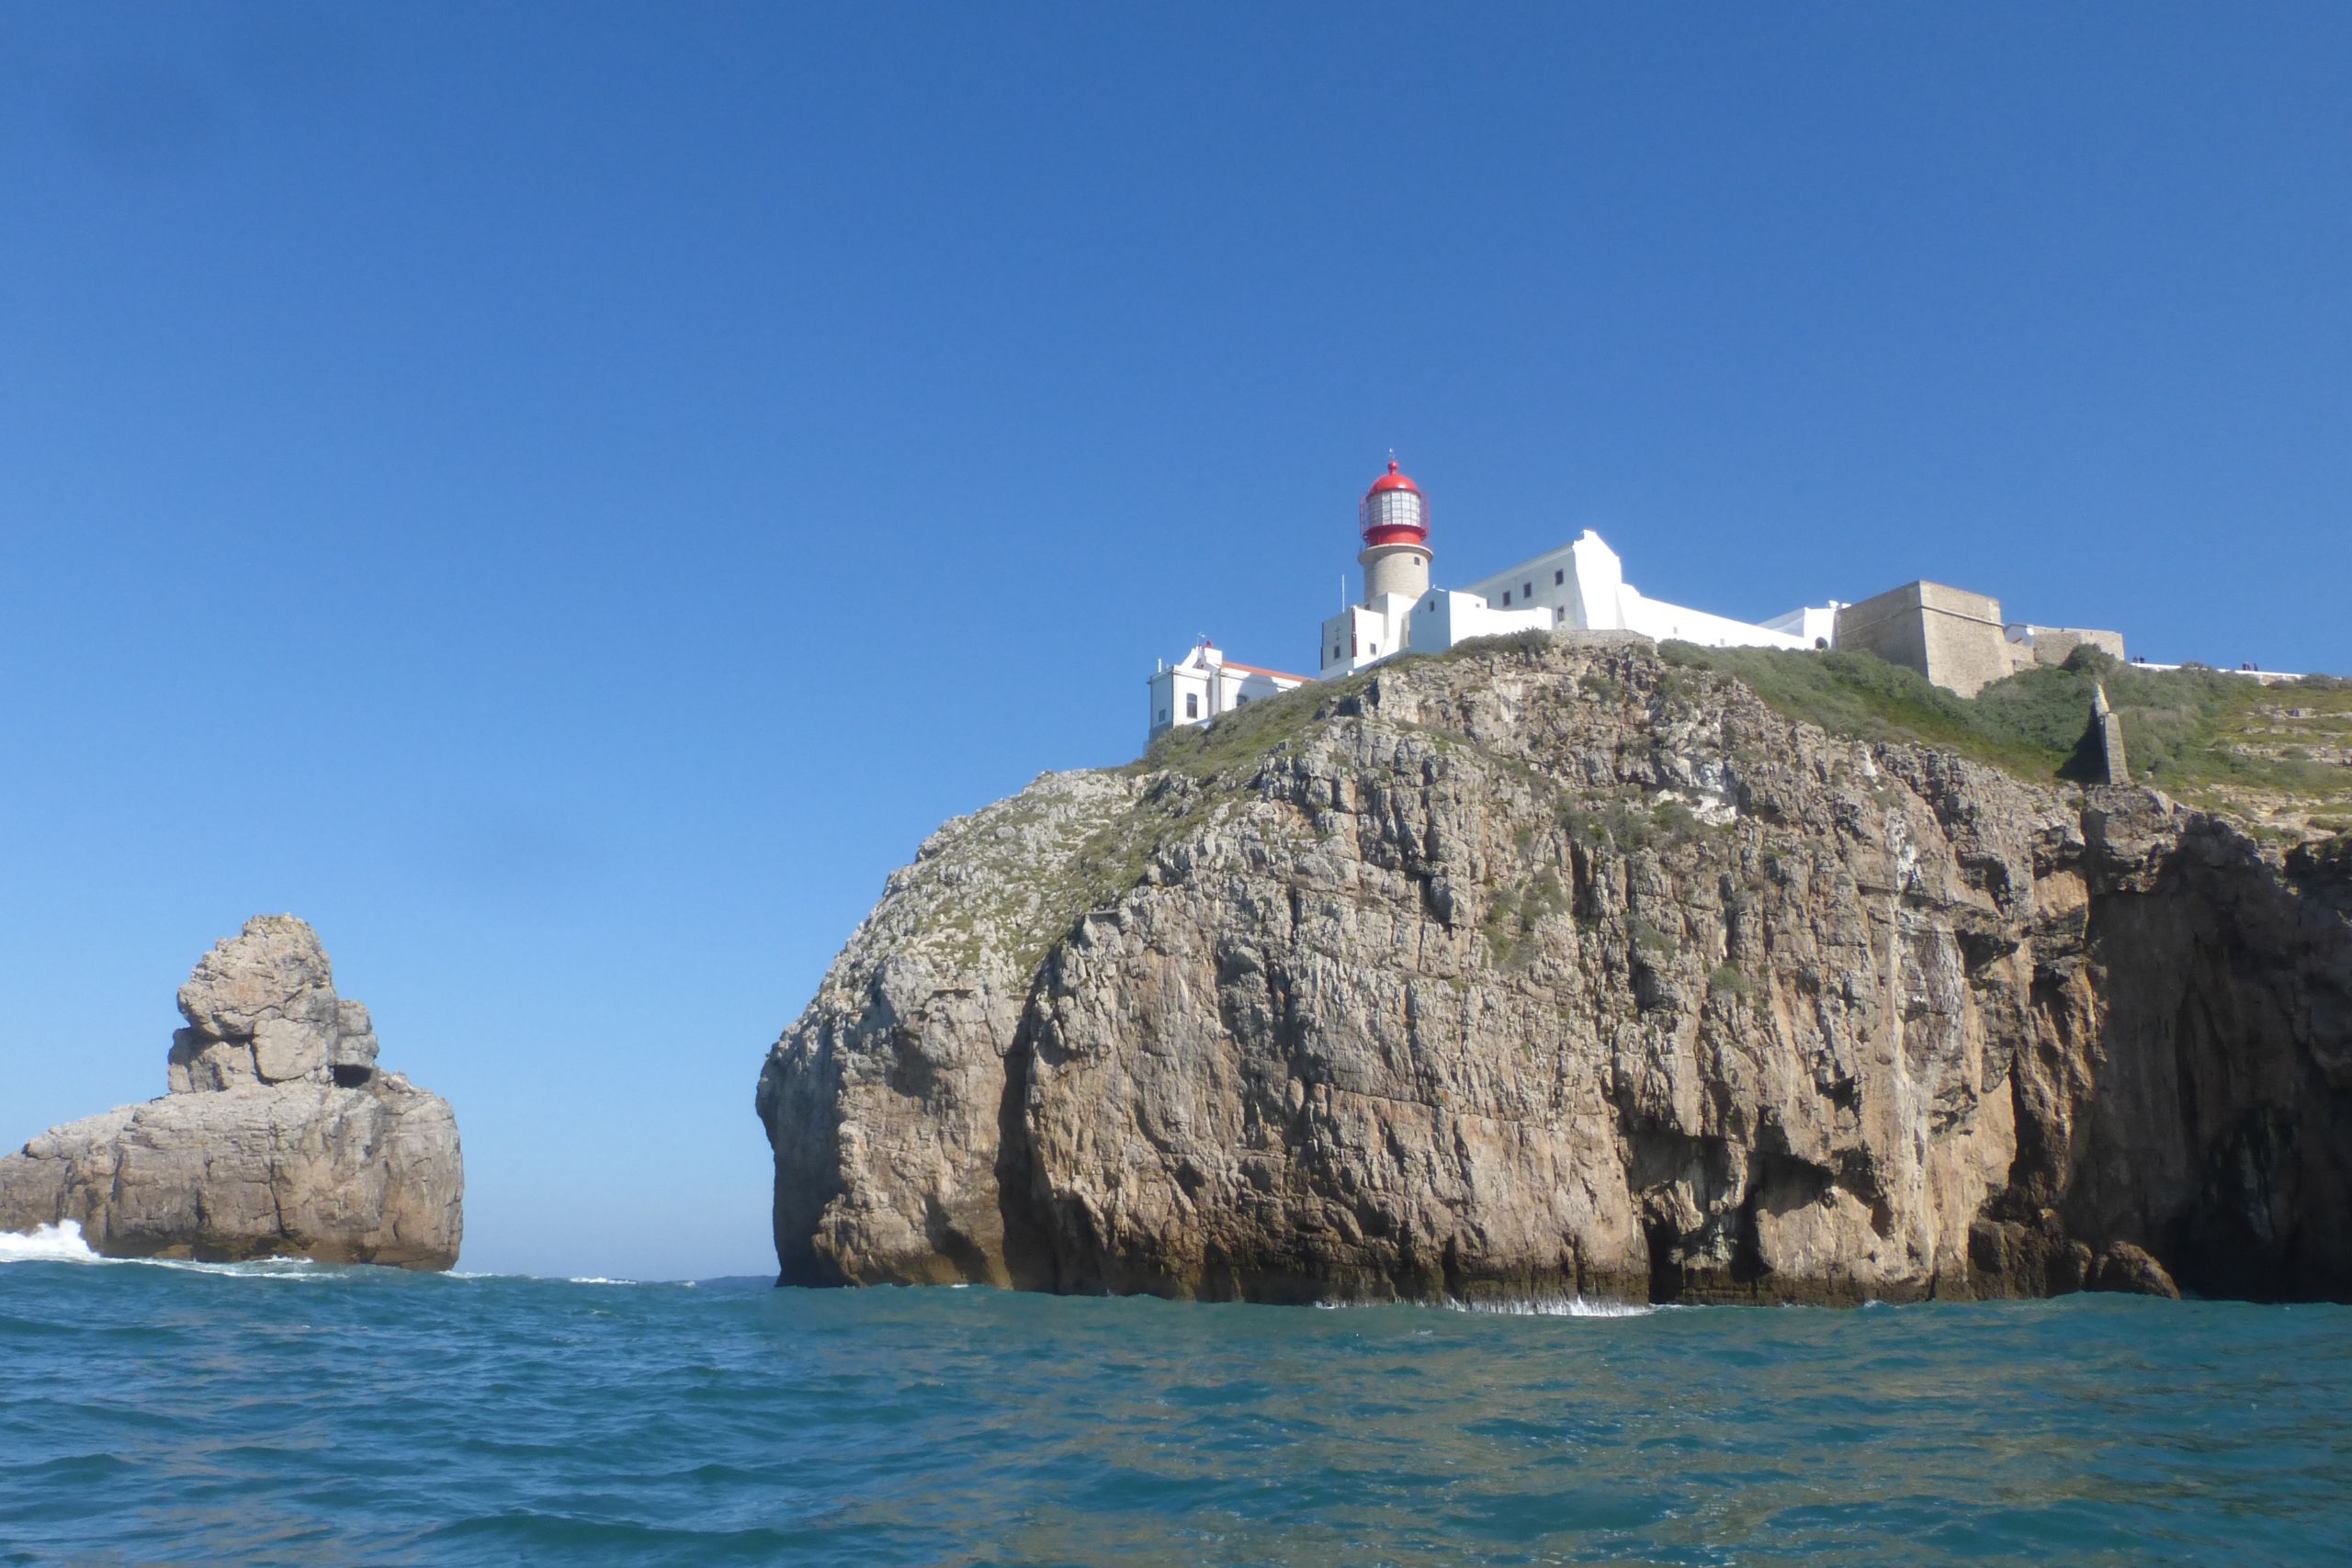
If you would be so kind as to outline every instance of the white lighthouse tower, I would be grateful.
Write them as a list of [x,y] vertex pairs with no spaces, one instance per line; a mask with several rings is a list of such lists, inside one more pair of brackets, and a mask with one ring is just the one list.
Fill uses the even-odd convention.
[[1326,678],[1350,672],[1408,647],[1413,630],[1413,606],[1428,592],[1430,581],[1429,511],[1426,496],[1391,457],[1386,472],[1374,480],[1359,505],[1363,548],[1358,558],[1363,575],[1363,602],[1322,623],[1318,673]]

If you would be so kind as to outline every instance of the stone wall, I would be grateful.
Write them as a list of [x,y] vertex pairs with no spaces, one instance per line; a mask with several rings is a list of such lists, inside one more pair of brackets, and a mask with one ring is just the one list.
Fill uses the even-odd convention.
[[2012,640],[2020,640],[2030,651],[2033,664],[2061,666],[2077,647],[2089,645],[2121,663],[2126,658],[2124,640],[2120,632],[2103,629],[2023,625],[2011,629]]
[[2098,771],[2098,782],[2109,784],[2129,784],[2130,776],[2123,731],[2120,716],[2115,714],[2104,692],[2103,684],[2095,685],[2093,707],[2087,740],[2095,755]]
[[1923,673],[1932,682],[1965,697],[2015,671],[2032,658],[2030,651],[2012,646],[2007,640],[1998,600],[1921,580],[1838,609],[1835,641],[1838,649],[1865,650]]

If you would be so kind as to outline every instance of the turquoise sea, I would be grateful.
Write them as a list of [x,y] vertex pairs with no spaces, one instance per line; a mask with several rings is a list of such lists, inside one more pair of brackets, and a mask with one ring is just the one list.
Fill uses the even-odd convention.
[[1429,1308],[1312,1310],[1026,1296],[976,1290],[775,1291],[755,1281],[637,1284],[315,1268],[70,1262],[38,1256],[0,1264],[0,1562],[821,1563],[2311,1562],[2344,1561],[2352,1543],[2352,1310],[2080,1297],[2048,1303],[1835,1310],[1716,1308],[1510,1316]]

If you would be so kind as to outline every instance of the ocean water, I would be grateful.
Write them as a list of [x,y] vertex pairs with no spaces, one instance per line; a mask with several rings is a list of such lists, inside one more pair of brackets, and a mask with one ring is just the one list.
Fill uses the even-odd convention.
[[687,1285],[431,1276],[282,1264],[224,1267],[74,1261],[75,1243],[0,1243],[0,1562],[838,1563],[2342,1562],[2352,1547],[2352,1310],[2078,1297],[2049,1303],[1835,1310],[1706,1308],[1505,1316],[1431,1308],[1308,1310],[1024,1296],[978,1290],[780,1292],[747,1282]]

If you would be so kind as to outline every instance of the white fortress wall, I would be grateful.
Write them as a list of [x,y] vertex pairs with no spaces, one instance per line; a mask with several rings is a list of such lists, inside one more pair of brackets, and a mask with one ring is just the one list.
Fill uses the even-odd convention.
[[1468,639],[1527,630],[1548,629],[1555,624],[1555,612],[1543,606],[1500,610],[1471,592],[1433,590],[1422,598],[1413,612],[1410,647],[1422,651],[1442,651]]
[[1648,599],[1624,581],[1621,558],[1595,532],[1587,529],[1575,542],[1469,585],[1466,592],[1482,597],[1497,609],[1521,610],[1532,605],[1552,613],[1551,625],[1583,630],[1628,630],[1660,639],[1678,638],[1714,646],[1753,646],[1796,649],[1808,648],[1834,624],[1834,610],[1792,612],[1802,622],[1797,629],[1782,630]]
[[1759,623],[1763,629],[1799,637],[1804,647],[1835,647],[1836,613],[1842,606],[1838,601],[1833,601],[1826,606],[1801,608]]
[[1800,636],[1769,630],[1763,626],[1645,598],[1628,587],[1624,593],[1624,628],[1660,640],[1678,639],[1713,647],[1757,647],[1792,649],[1812,648],[1811,641]]

